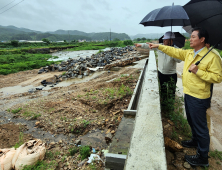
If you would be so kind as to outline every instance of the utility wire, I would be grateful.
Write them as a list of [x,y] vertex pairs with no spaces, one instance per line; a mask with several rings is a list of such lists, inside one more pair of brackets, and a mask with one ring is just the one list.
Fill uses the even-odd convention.
[[0,14],[2,14],[7,11],[19,4],[25,0],[23,0],[21,1],[10,8],[9,8],[1,13]]
[[0,10],[4,8],[14,2],[16,0],[13,1],[1,8],[0,9]]

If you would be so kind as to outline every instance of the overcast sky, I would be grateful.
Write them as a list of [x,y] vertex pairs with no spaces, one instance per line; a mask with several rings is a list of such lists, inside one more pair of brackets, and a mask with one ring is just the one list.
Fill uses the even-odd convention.
[[[68,30],[76,30],[83,31],[88,33],[93,32],[107,32],[111,29],[112,32],[121,33],[126,33],[129,35],[152,33],[162,33],[170,30],[170,27],[145,27],[139,23],[148,13],[155,9],[165,6],[170,6],[174,1],[174,5],[184,5],[189,1],[187,0],[138,0],[23,0],[0,0],[0,21],[0,25],[6,26],[11,25],[18,27],[22,27],[39,31],[55,31],[59,29]],[[185,32],[182,28],[173,26],[173,31]],[[15,5],[16,6],[5,12],[4,11]],[[17,5],[20,1],[23,1]]]

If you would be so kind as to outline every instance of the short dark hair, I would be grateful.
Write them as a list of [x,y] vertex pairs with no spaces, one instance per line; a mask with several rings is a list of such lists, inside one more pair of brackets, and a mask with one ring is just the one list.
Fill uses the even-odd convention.
[[208,32],[204,29],[200,27],[196,27],[192,29],[192,33],[194,31],[198,31],[199,32],[198,35],[199,39],[203,37],[205,37],[205,43],[209,43],[208,40],[209,40],[209,36]]

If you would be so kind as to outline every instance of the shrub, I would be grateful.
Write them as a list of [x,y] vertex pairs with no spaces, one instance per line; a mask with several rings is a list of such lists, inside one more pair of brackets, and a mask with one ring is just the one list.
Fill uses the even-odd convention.
[[73,147],[69,149],[70,156],[74,156],[76,152],[77,153],[78,152],[78,148],[77,147]]
[[82,160],[83,160],[88,157],[90,156],[90,147],[88,146],[82,146],[84,147],[80,147],[80,155]]
[[133,41],[131,40],[126,40],[123,42],[124,44],[125,45],[127,46],[128,45],[133,45]]
[[11,44],[13,47],[18,47],[19,42],[15,40],[13,40],[12,39]]

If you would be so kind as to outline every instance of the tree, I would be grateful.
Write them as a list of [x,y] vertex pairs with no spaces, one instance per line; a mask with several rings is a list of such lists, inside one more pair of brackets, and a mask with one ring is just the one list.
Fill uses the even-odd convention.
[[141,39],[139,38],[137,38],[137,41],[141,41]]
[[124,45],[133,45],[133,41],[131,40],[126,40],[122,43],[124,43]]
[[141,39],[144,41],[147,39],[144,37]]
[[48,39],[44,38],[43,37],[42,41],[48,44],[50,44],[50,41]]
[[114,39],[112,40],[114,41],[120,41],[120,39],[116,38]]
[[17,47],[18,47],[18,44],[19,42],[15,40],[12,40],[11,43],[12,46]]
[[64,40],[64,44],[65,43],[68,41]]

